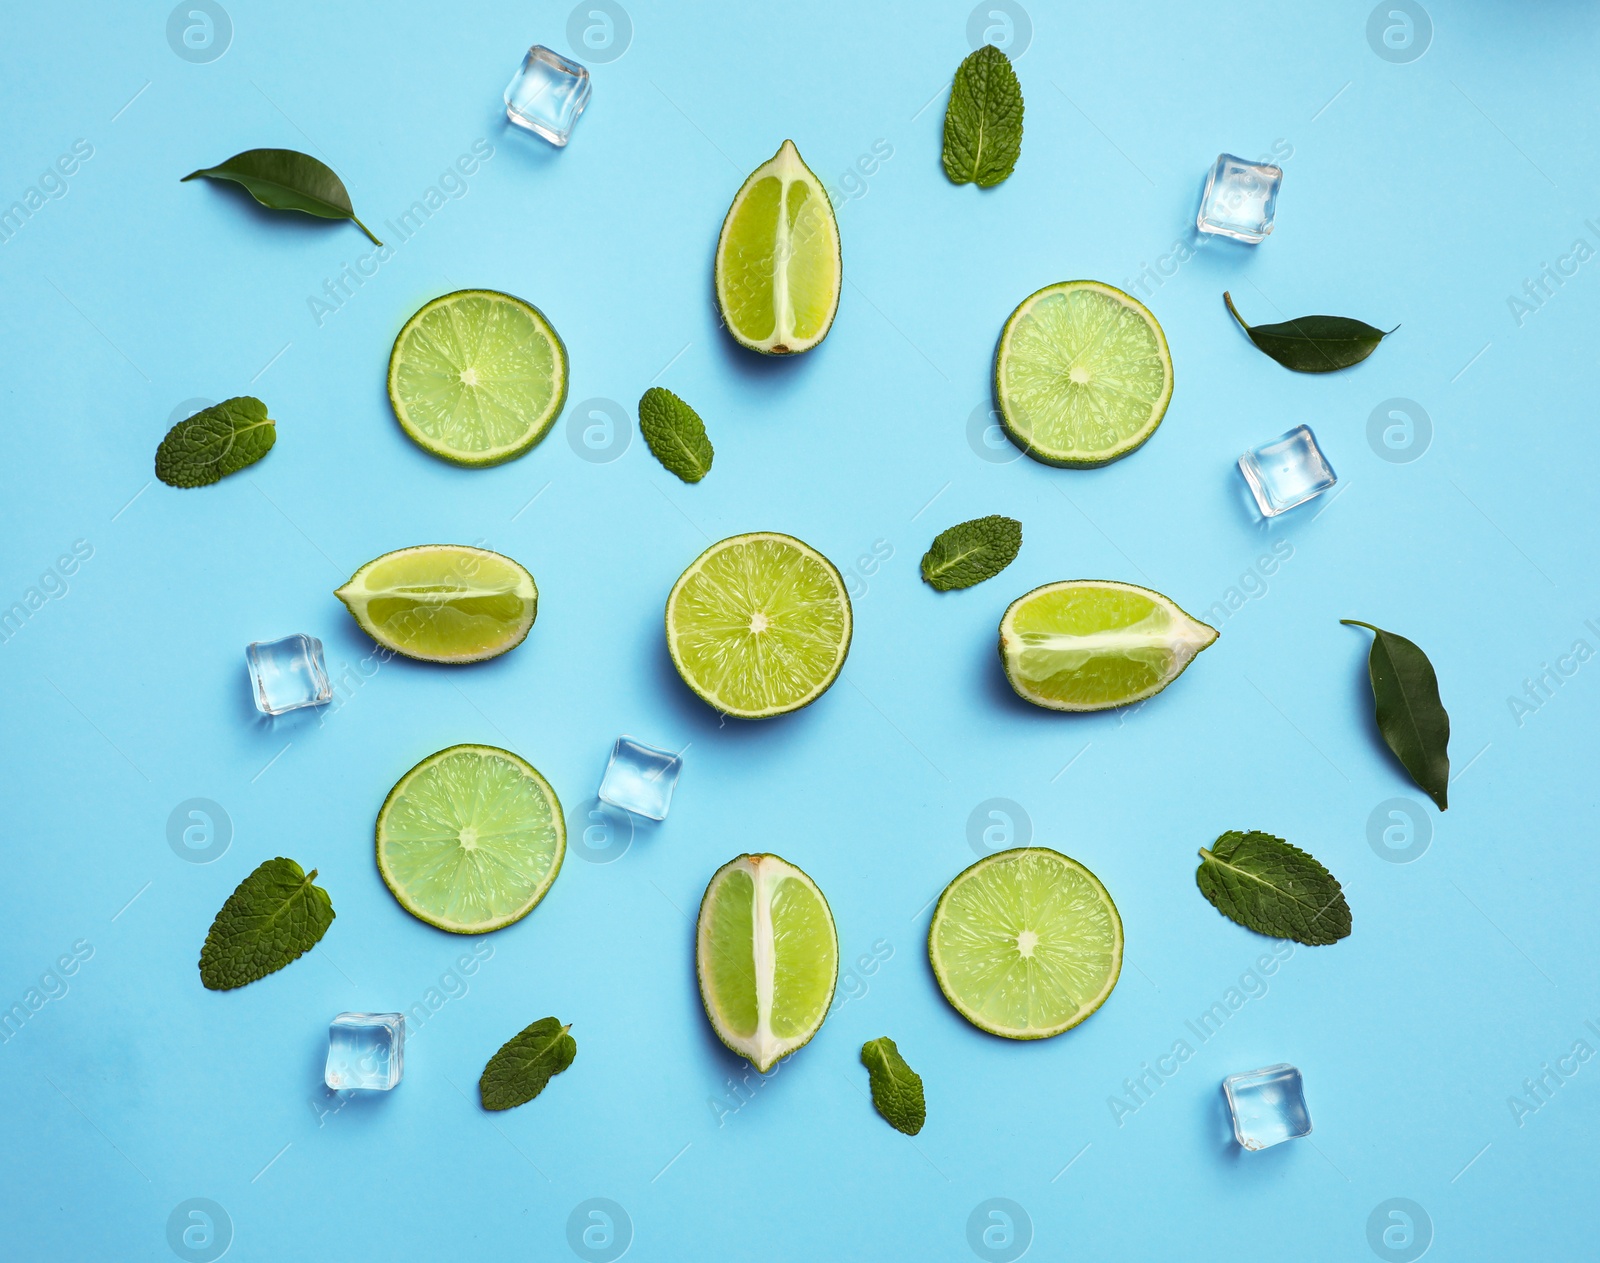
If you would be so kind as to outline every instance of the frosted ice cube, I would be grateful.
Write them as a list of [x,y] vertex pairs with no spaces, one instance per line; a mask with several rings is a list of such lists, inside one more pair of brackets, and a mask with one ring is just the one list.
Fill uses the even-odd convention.
[[299,708],[326,704],[333,693],[325,670],[322,643],[318,638],[297,633],[274,641],[252,643],[247,646],[246,655],[256,707],[264,714],[277,715]]
[[592,86],[589,74],[584,66],[540,45],[530,48],[504,94],[507,118],[512,123],[536,134],[557,147],[565,147],[573,127],[588,102]]
[[340,1013],[330,1024],[328,1053],[325,1070],[325,1085],[332,1090],[390,1090],[398,1084],[402,1076],[405,1017],[399,1013]]
[[1220,154],[1208,175],[1197,219],[1197,227],[1203,232],[1226,236],[1256,245],[1272,232],[1276,198],[1283,176],[1282,168],[1271,164],[1250,162],[1230,154]]
[[1301,1072],[1290,1064],[1279,1064],[1255,1071],[1227,1076],[1222,1085],[1230,1109],[1236,1140],[1245,1150],[1260,1150],[1288,1140],[1307,1136],[1313,1129],[1304,1097]]
[[682,760],[678,755],[643,744],[623,735],[616,740],[597,795],[604,802],[658,822],[666,817],[677,780],[682,768]]
[[1274,517],[1302,504],[1332,488],[1337,483],[1337,476],[1319,447],[1309,426],[1301,425],[1268,443],[1243,453],[1238,463],[1263,516]]

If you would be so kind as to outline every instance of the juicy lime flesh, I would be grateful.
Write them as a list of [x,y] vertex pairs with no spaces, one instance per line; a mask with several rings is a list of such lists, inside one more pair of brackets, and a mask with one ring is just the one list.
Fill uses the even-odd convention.
[[1171,387],[1171,366],[1165,343],[1148,312],[1093,285],[1048,291],[1017,314],[1005,332],[996,380],[1002,413],[1014,433],[1041,455],[1070,462],[1093,463],[1115,458],[1145,438],[1163,413]]
[[774,969],[771,1029],[778,1038],[788,1040],[814,1030],[825,1015],[832,997],[835,975],[836,940],[830,916],[816,894],[803,881],[787,877],[778,883],[771,896],[771,915],[774,946]]
[[430,660],[476,659],[491,656],[521,641],[533,619],[537,600],[530,575],[510,560],[482,549],[431,546],[392,553],[364,567],[339,594],[374,638],[409,655]]
[[722,259],[722,279],[726,305],[725,318],[751,341],[763,341],[773,336],[777,320],[775,304],[776,275],[777,225],[783,182],[771,176],[756,180],[737,213],[729,231]]
[[836,285],[824,278],[832,276],[836,268],[835,246],[828,226],[832,211],[823,205],[826,195],[808,185],[798,182],[789,186],[786,211],[788,226],[787,295],[792,314],[791,333],[796,340],[808,341],[823,332],[832,318]]
[[1120,970],[1122,939],[1120,920],[1105,890],[1089,871],[1055,852],[1038,848],[1000,853],[959,876],[941,899],[931,931],[930,954],[935,972],[947,996],[968,1019],[987,1030],[1020,1038],[1050,1036],[1079,1023],[1099,1006],[1114,986]]
[[565,845],[559,807],[548,785],[522,761],[487,747],[459,747],[447,750],[408,774],[387,801],[378,821],[378,848],[382,875],[403,906],[430,923],[467,932],[496,928],[522,916],[536,904],[553,879]]
[[709,982],[713,1001],[731,1032],[746,1039],[756,1033],[758,1022],[758,1003],[753,952],[755,918],[754,901],[754,882],[748,871],[736,870],[726,875],[716,892],[711,907]]
[[821,692],[837,673],[848,645],[850,626],[849,602],[836,570],[808,549],[784,537],[760,536],[733,539],[711,549],[681,581],[669,601],[667,619],[675,660],[688,683],[703,697],[727,713],[747,715],[773,714],[800,706]]
[[428,447],[467,459],[488,457],[520,448],[547,425],[564,386],[565,369],[560,348],[549,325],[529,305],[504,295],[469,292],[444,297],[427,307],[402,333],[395,347],[391,389],[401,423]]

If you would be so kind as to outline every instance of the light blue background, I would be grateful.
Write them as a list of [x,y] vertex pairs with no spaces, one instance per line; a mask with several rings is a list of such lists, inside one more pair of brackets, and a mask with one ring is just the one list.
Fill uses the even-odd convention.
[[[1583,666],[1520,724],[1507,701],[1600,621],[1594,501],[1600,261],[1589,261],[1519,324],[1506,300],[1580,238],[1600,248],[1595,16],[1588,6],[1432,1],[1433,46],[1407,65],[1374,54],[1365,3],[1032,5],[1025,144],[1015,176],[993,192],[948,185],[938,163],[944,85],[968,46],[963,3],[672,6],[631,0],[632,47],[594,70],[595,96],[564,153],[504,126],[499,92],[530,41],[569,51],[566,6],[226,2],[235,30],[223,58],[192,65],[168,48],[163,4],[19,7],[0,57],[2,207],[81,137],[94,155],[0,250],[3,397],[0,604],[21,600],[76,539],[94,555],[3,644],[7,897],[0,923],[0,1007],[18,1001],[80,939],[94,954],[0,1049],[6,1254],[24,1259],[169,1259],[167,1217],[186,1198],[224,1206],[238,1259],[565,1257],[568,1214],[594,1196],[626,1207],[636,1259],[969,1259],[968,1213],[992,1196],[1026,1208],[1034,1257],[1362,1259],[1373,1208],[1401,1196],[1427,1208],[1438,1259],[1578,1258],[1593,1238],[1600,1063],[1588,1062],[1520,1123],[1507,1101],[1600,1023],[1593,833],[1598,665]],[[1173,348],[1177,392],[1160,432],[1130,460],[1088,473],[982,460],[966,439],[1005,315],[1040,285],[1081,276],[1126,285],[1188,235],[1203,173],[1220,149],[1251,156],[1289,145],[1277,232],[1257,250],[1215,242],[1148,292]],[[688,752],[672,816],[608,865],[570,856],[544,905],[486,943],[446,937],[400,911],[374,871],[370,826],[390,784],[424,754],[462,740],[508,745],[541,767],[579,818],[619,731]],[[565,419],[531,455],[489,472],[456,471],[403,439],[382,390],[391,338],[422,301],[463,286],[502,287],[540,305],[570,347],[573,402],[669,386],[699,407],[717,446],[715,472],[692,488],[665,474],[636,436],[616,461],[579,460]],[[1021,804],[1035,840],[1085,861],[1115,894],[1127,928],[1126,969],[1104,1010],[1063,1038],[1023,1046],[977,1033],[940,999],[924,955],[929,900],[973,858],[968,815],[994,796]],[[722,725],[674,676],[660,617],[670,583],[710,541],[753,528],[794,532],[851,572],[857,630],[843,678],[814,708],[772,723]],[[370,650],[330,591],[373,555],[427,541],[480,541],[527,564],[542,591],[537,627],[515,654],[469,670],[388,663],[334,711],[260,720],[248,698],[243,645],[298,630],[321,636],[336,675]],[[693,983],[691,918],[710,872],[741,850],[774,850],[808,869],[830,898],[846,960],[891,949],[816,1038],[735,1111],[728,1084],[745,1069],[710,1036]],[[995,624],[1008,601],[1038,584],[1077,576],[1149,583],[1196,612],[1256,588],[1180,683],[1136,713],[1062,717],[1017,702],[996,665]],[[833,183],[882,140],[894,153],[839,210],[847,283],[828,342],[796,362],[759,362],[721,334],[709,288],[715,232],[739,182],[787,137]],[[1339,946],[1299,950],[1203,1045],[1187,1030],[1271,945],[1220,917],[1194,890],[1195,849],[1232,827],[1268,828],[1315,852],[1345,883],[1356,928]],[[1372,730],[1362,634],[1343,615],[1387,625],[1427,648],[1453,720],[1451,805],[1417,862],[1386,863],[1368,843],[1368,815],[1386,798],[1422,800]],[[177,178],[250,146],[292,146],[327,158],[378,235],[481,138],[494,157],[320,327],[307,299],[371,247],[354,227],[262,212],[232,190]],[[282,853],[319,869],[339,917],[312,955],[239,993],[203,991],[194,961],[215,910],[257,862]],[[281,437],[264,462],[208,490],[151,485],[151,453],[184,399],[265,398]],[[328,1114],[319,1080],[327,1020],[338,1011],[404,1009],[455,992],[412,1036],[399,1090]],[[1293,376],[1254,351],[1222,309],[1224,287],[1257,322],[1322,311],[1401,328],[1367,363],[1332,377]],[[1233,463],[1242,449],[1310,422],[1342,478],[1337,498],[1262,525]],[[1302,1067],[1316,1130],[1309,1141],[1242,1155],[1228,1136],[1219,1079],[1283,1059]],[[493,1118],[475,1105],[475,1077],[504,1038],[548,1013],[572,1022],[579,1058],[533,1105]],[[996,581],[944,596],[919,583],[917,559],[939,528],[992,511],[1024,521],[1024,551]],[[929,1125],[909,1141],[872,1114],[857,1048],[887,1032],[927,1080]],[[195,795],[224,805],[234,836],[222,859],[192,865],[167,845],[168,813]],[[1367,443],[1368,414],[1391,396],[1420,403],[1435,433],[1419,460],[1390,464]],[[1182,1038],[1196,1053],[1120,1126],[1107,1099]],[[1263,583],[1243,577],[1275,541],[1293,555]],[[462,989],[449,970],[473,946],[493,952]]]

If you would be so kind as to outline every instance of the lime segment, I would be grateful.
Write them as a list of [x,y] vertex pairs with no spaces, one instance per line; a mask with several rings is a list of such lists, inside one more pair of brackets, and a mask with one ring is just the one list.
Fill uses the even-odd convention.
[[1076,1026],[1101,1006],[1117,983],[1124,940],[1119,913],[1103,885],[1085,866],[1047,848],[1020,848],[994,854],[963,871],[947,886],[935,909],[929,935],[929,960],[944,995],[963,1017],[988,1033],[1015,1039],[1048,1038]]
[[434,299],[412,316],[395,339],[388,372],[388,393],[398,421],[409,437],[429,452],[460,465],[485,466],[515,458],[536,444],[554,423],[565,400],[568,386],[567,354],[559,337],[539,309],[511,295],[487,290],[463,290]]
[[405,774],[387,796],[376,822],[377,863],[383,880],[401,906],[424,922],[455,933],[470,934],[497,930],[524,917],[543,898],[559,871],[565,850],[565,827],[559,801],[549,783],[527,762],[502,748],[459,744],[428,757]]
[[820,890],[803,871],[774,855],[742,855],[724,866],[712,878],[702,902],[697,928],[697,967],[703,1004],[717,1036],[733,1051],[748,1058],[761,1074],[810,1040],[822,1024],[832,1000],[838,971],[837,938],[830,909]]

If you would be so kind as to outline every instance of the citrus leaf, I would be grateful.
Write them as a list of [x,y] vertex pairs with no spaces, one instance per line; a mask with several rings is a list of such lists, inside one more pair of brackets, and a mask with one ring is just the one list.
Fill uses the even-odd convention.
[[1440,698],[1436,674],[1426,654],[1412,641],[1359,620],[1343,619],[1342,624],[1364,627],[1375,633],[1369,656],[1369,675],[1374,697],[1376,722],[1382,737],[1415,783],[1433,799],[1442,812],[1447,809],[1449,718]]
[[664,467],[687,483],[699,482],[711,469],[714,453],[701,418],[689,404],[665,388],[652,387],[645,392],[638,404],[640,429],[652,453]]
[[864,1043],[859,1056],[868,1070],[873,1104],[880,1115],[895,1129],[907,1135],[917,1135],[925,1124],[926,1110],[922,1078],[904,1061],[893,1040],[886,1036]]
[[1275,324],[1248,326],[1238,313],[1229,293],[1224,292],[1226,307],[1257,348],[1290,370],[1307,373],[1326,373],[1349,367],[1366,359],[1393,330],[1385,332],[1361,321],[1343,317],[1314,315]]
[[954,525],[937,535],[920,563],[923,580],[939,591],[967,588],[997,575],[1015,559],[1022,544],[1022,529],[1019,521],[1002,515],[991,515]]
[[230,181],[243,186],[260,205],[279,210],[295,210],[322,218],[351,220],[377,246],[383,245],[356,216],[348,193],[340,177],[328,166],[310,155],[287,149],[263,148],[244,151],[213,167],[197,170],[182,178],[182,183],[197,178]]
[[962,61],[955,74],[945,120],[942,162],[948,178],[955,184],[974,183],[990,188],[1010,176],[1019,157],[1023,130],[1024,103],[1019,82],[1008,56],[993,45],[985,44]]
[[540,1094],[552,1077],[568,1068],[576,1056],[576,1043],[569,1033],[570,1025],[563,1025],[553,1016],[534,1022],[504,1044],[488,1062],[480,1079],[480,1097],[484,1109],[492,1111],[507,1110],[523,1104]]
[[336,916],[327,892],[312,884],[318,872],[305,873],[296,861],[280,857],[263,862],[241,882],[219,911],[209,931],[198,962],[203,985],[212,990],[236,989],[280,970],[312,948],[322,938]]
[[236,397],[217,404],[173,425],[158,447],[155,459],[155,473],[162,482],[175,487],[190,488],[209,485],[260,460],[274,446],[276,435],[275,422],[268,417],[265,403],[253,397]]
[[1231,831],[1220,836],[1210,849],[1201,849],[1196,881],[1203,895],[1224,915],[1255,932],[1308,945],[1328,945],[1350,935],[1351,914],[1338,880],[1312,856],[1280,838],[1258,831]]

